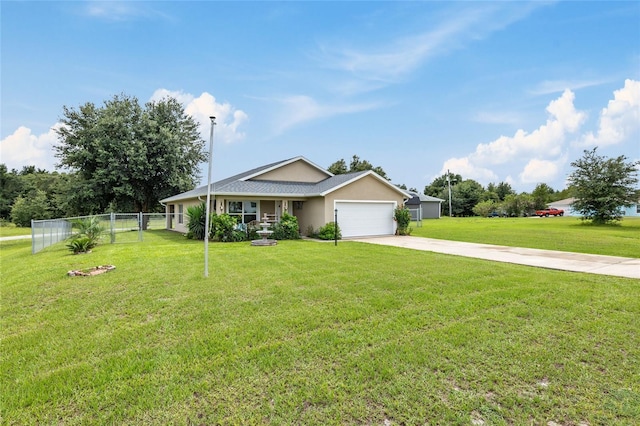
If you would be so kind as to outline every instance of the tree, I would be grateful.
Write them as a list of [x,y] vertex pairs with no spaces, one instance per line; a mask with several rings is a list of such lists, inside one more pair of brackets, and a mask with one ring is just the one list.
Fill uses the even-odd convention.
[[500,208],[500,204],[495,202],[492,200],[485,200],[487,201],[482,201],[475,205],[472,209],[473,213],[478,216],[487,217],[492,213],[496,211]]
[[484,189],[477,181],[471,179],[467,179],[452,187],[452,211],[455,216],[474,216],[473,207],[481,201],[483,195]]
[[327,170],[335,175],[343,174],[362,171],[371,170],[373,171],[385,179],[390,180],[387,176],[385,171],[379,166],[374,166],[366,160],[361,160],[357,155],[353,155],[351,162],[348,169],[347,168],[346,163],[343,158],[339,160],[330,165]]
[[[423,193],[426,195],[436,197],[443,199],[448,199],[449,196],[443,197],[443,189],[445,192],[449,190],[448,189],[447,174],[443,174],[443,175],[436,178],[429,185],[425,186]],[[451,186],[453,187],[462,181],[462,176],[458,174],[450,174]]]
[[524,193],[519,194],[510,194],[506,196],[503,205],[506,214],[510,216],[517,217],[524,215],[528,215],[530,211],[534,209],[534,202],[533,198],[530,194]]
[[536,186],[531,195],[532,195],[534,202],[534,209],[539,210],[544,209],[551,200],[551,198],[555,191],[551,187],[544,183],[540,183],[536,185]]
[[349,172],[345,163],[344,159],[340,159],[329,166],[327,170],[331,173],[335,175],[345,174]]
[[158,208],[160,199],[194,187],[198,177],[198,164],[206,160],[204,141],[200,138],[195,120],[185,113],[180,103],[172,97],[147,103],[143,109],[135,97],[120,94],[107,101],[100,108],[89,102],[76,109],[64,106],[63,125],[57,130],[59,145],[55,147],[57,157],[60,161],[59,165],[78,172],[79,181],[74,183],[79,200],[92,200],[83,214],[104,212],[109,206],[132,206],[136,211],[147,212]]
[[506,182],[501,182],[497,185],[496,190],[496,192],[500,200],[500,201],[504,201],[507,195],[515,194],[515,192],[512,188],[510,184]]
[[574,195],[576,199],[572,204],[572,208],[581,214],[583,220],[588,220],[595,224],[604,224],[622,220],[622,207],[629,206],[637,202],[640,196],[640,192],[637,188],[638,180],[637,174],[640,161],[626,161],[627,157],[623,155],[615,158],[608,158],[598,155],[597,147],[590,150],[584,150],[584,156],[570,164],[574,169],[567,179],[574,188]]
[[28,198],[21,196],[18,197],[13,204],[11,211],[11,216],[12,222],[18,226],[27,227],[31,227],[31,220],[51,219],[49,203],[47,199],[47,194],[41,190],[36,190],[32,196]]
[[5,164],[0,164],[0,218],[5,219],[9,219],[11,214],[11,208],[17,198],[21,193],[22,189],[22,185],[20,177],[15,170],[8,171]]

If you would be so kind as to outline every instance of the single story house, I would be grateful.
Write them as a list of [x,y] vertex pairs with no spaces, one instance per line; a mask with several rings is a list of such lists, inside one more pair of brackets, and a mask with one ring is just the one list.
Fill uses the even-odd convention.
[[[551,207],[559,209],[563,209],[565,212],[565,216],[580,216],[580,213],[574,210],[571,205],[575,200],[575,198],[566,198],[568,199],[559,200],[548,204],[550,208]],[[629,207],[623,207],[623,216],[634,217],[640,217],[640,200]]]
[[[396,230],[394,210],[405,203],[411,196],[371,170],[338,175],[334,175],[303,157],[300,156],[258,167],[211,184],[210,189],[211,209],[218,214],[225,213],[237,217],[239,223],[248,223],[255,220],[261,221],[266,217],[273,221],[278,221],[284,211],[297,217],[301,234],[306,235],[333,221],[336,216],[343,237],[393,235]],[[186,209],[207,201],[207,185],[160,200],[166,209],[167,229],[187,233]]]
[[407,192],[413,197],[404,204],[411,211],[411,219],[414,221],[425,219],[433,219],[441,217],[441,203],[445,200],[412,191]]

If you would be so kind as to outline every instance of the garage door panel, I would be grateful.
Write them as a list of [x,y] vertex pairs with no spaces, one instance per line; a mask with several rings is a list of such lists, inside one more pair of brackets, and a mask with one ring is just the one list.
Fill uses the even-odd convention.
[[380,235],[392,235],[395,231],[395,225],[393,219],[393,215],[395,206],[395,202],[337,202],[336,207],[338,210],[338,223],[343,237],[371,236]]

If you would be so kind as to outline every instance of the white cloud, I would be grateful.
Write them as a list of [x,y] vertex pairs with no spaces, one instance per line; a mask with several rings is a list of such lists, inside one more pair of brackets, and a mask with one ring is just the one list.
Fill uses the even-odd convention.
[[543,176],[534,177],[536,172],[541,172],[547,179],[557,175],[559,171],[558,161],[565,161],[560,158],[566,143],[567,135],[577,132],[585,121],[587,117],[584,112],[576,110],[573,102],[575,97],[574,93],[567,89],[559,98],[550,102],[546,109],[549,114],[548,121],[530,133],[522,129],[517,130],[513,136],[502,136],[491,142],[477,145],[476,150],[464,158],[454,158],[446,161],[443,170],[450,169],[454,172],[477,180],[484,184],[497,179],[497,175],[487,167],[508,164],[512,166],[526,163],[522,172],[519,176],[522,183],[530,183],[532,178],[537,182],[543,180]]
[[109,21],[118,22],[141,18],[156,18],[171,19],[170,16],[151,7],[150,3],[146,2],[118,1],[89,1],[83,4],[82,13],[90,17]]
[[204,91],[198,98],[182,91],[172,91],[165,89],[157,89],[151,97],[151,100],[157,101],[169,96],[174,98],[180,102],[184,107],[186,113],[192,116],[199,124],[200,133],[203,139],[208,142],[210,133],[210,116],[216,116],[216,126],[214,130],[214,137],[216,141],[221,141],[225,143],[231,143],[236,142],[244,138],[245,134],[239,131],[239,127],[248,119],[248,115],[241,110],[236,109],[229,103],[217,103],[215,97]]
[[556,93],[560,93],[566,90],[575,90],[600,85],[609,82],[605,80],[545,80],[537,85],[534,89],[530,90],[530,93],[536,95],[544,95]]
[[449,171],[454,174],[459,174],[465,179],[473,179],[482,182],[489,182],[497,180],[498,176],[492,171],[471,162],[467,156],[463,158],[453,158],[446,160],[438,176],[441,176],[445,174]]
[[484,38],[527,16],[532,10],[545,4],[534,2],[530,3],[502,3],[484,4],[479,7],[465,5],[461,7],[457,5],[448,13],[446,18],[439,19],[437,24],[428,30],[423,32],[398,38],[379,44],[374,49],[360,49],[356,47],[347,47],[333,41],[319,45],[319,53],[316,58],[324,66],[349,72],[361,79],[390,83],[422,66],[424,62],[435,56],[463,47],[469,42]]
[[553,157],[560,154],[567,134],[576,132],[586,119],[586,113],[576,110],[573,104],[574,96],[573,92],[566,90],[561,97],[550,102],[546,109],[550,116],[546,123],[530,133],[520,128],[512,137],[502,136],[488,144],[479,144],[475,152],[469,155],[471,163],[487,165],[503,164],[523,157],[527,158],[536,157]]
[[579,145],[582,146],[604,146],[617,144],[623,142],[640,131],[640,81],[627,79],[623,88],[618,90],[614,91],[614,99],[609,101],[607,107],[602,110],[600,116],[599,127],[596,134],[590,132],[584,135]]
[[53,147],[57,140],[55,129],[62,125],[58,122],[45,133],[35,136],[29,128],[21,126],[13,133],[0,141],[1,162],[5,164],[9,170],[14,169],[20,169],[24,166],[28,166],[32,165],[42,169],[52,171],[56,162],[54,155]]
[[519,177],[520,182],[525,183],[534,183],[549,182],[557,178],[560,171],[560,166],[558,161],[553,161],[536,159],[532,159],[527,163]]
[[381,105],[374,103],[352,104],[320,104],[311,97],[302,95],[293,95],[284,98],[272,99],[269,101],[279,104],[280,110],[275,121],[277,124],[275,130],[275,134],[280,134],[290,128],[305,122],[337,115],[349,114],[377,108]]

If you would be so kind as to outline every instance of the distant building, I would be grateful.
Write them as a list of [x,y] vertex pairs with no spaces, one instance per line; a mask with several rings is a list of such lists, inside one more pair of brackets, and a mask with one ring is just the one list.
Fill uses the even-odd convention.
[[411,219],[414,221],[425,219],[435,219],[441,217],[441,204],[444,200],[412,191],[406,191],[413,196],[405,204],[411,213]]
[[[559,200],[548,204],[550,208],[551,207],[559,209],[563,209],[565,212],[565,216],[580,216],[580,213],[574,210],[571,205],[575,200],[575,198],[566,198],[568,199]],[[640,200],[629,207],[623,208],[623,216],[632,217],[640,217]]]

